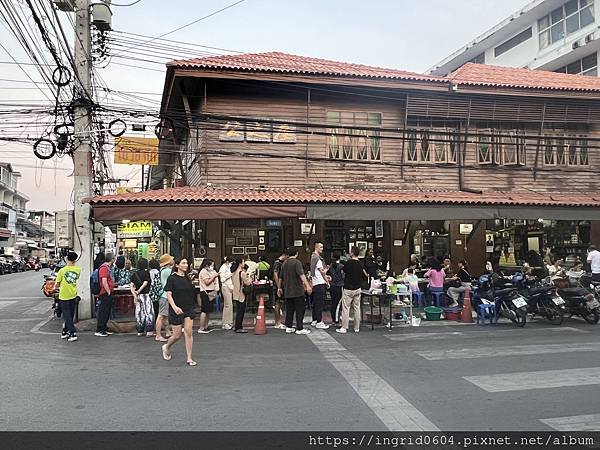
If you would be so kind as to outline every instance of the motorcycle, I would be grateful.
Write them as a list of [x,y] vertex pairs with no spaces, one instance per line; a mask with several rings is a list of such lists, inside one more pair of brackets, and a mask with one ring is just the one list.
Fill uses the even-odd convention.
[[592,282],[590,276],[585,274],[578,277],[567,277],[565,273],[552,279],[552,283],[559,286],[558,293],[566,301],[566,311],[570,317],[574,316],[580,316],[587,322],[591,324],[597,324],[600,319],[600,302],[596,297],[598,294],[596,290],[596,283]]
[[527,311],[533,317],[537,315],[545,318],[551,323],[555,325],[561,325],[564,319],[564,314],[566,311],[565,300],[558,295],[556,287],[540,282],[536,277],[528,277],[521,273],[517,273],[512,278],[513,285],[516,286],[520,294],[526,299],[528,304]]
[[494,303],[497,315],[507,318],[520,327],[525,326],[526,322],[528,305],[527,301],[512,284],[511,280],[504,280],[498,274],[484,275],[479,278],[474,294],[475,304],[476,308],[478,303]]
[[28,269],[26,270],[32,270],[39,271],[41,267],[40,268],[40,264],[36,261],[32,259],[26,262],[26,264]]

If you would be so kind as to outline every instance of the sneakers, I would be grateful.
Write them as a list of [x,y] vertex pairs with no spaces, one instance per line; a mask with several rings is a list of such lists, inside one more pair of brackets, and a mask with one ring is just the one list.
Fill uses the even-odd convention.
[[296,329],[292,327],[293,328],[287,328],[286,326],[285,330],[286,334],[296,333]]
[[222,328],[225,330],[231,330],[233,328],[232,325],[225,323],[227,324],[223,324]]
[[311,327],[312,325],[313,327],[317,325],[317,321],[312,321],[311,323]]
[[354,329],[355,334],[356,333],[359,333],[360,330],[358,329]]
[[329,325],[328,325],[323,322],[319,322],[314,326],[318,329],[328,329],[329,327]]
[[69,335],[67,340],[69,341],[67,342],[73,342],[78,340],[78,338],[76,334],[71,334],[73,335]]
[[295,334],[300,335],[306,335],[311,333],[311,331],[307,329],[303,329],[301,330],[297,330],[296,329]]
[[342,327],[343,328],[339,328],[335,330],[337,331],[335,332],[343,334],[347,333],[347,329]]
[[207,334],[213,331],[214,330],[206,330],[198,329],[197,333],[200,334]]
[[285,330],[288,328],[283,324],[280,324],[273,327],[276,329],[283,330]]
[[69,337],[69,333],[65,330],[64,329],[61,333],[61,339],[65,339]]
[[106,332],[101,332],[103,331],[98,332],[98,331],[94,333],[95,336],[102,337],[107,337],[109,334]]
[[113,333],[114,332],[106,331],[107,336],[108,335],[112,335]]

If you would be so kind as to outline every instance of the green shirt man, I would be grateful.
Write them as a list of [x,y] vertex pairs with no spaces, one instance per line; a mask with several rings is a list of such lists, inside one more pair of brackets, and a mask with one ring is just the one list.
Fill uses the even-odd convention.
[[77,283],[81,274],[81,268],[77,266],[69,264],[59,270],[57,274],[56,283],[59,284],[59,300],[67,301],[68,300],[73,300],[78,296]]
[[64,326],[61,335],[61,339],[66,339],[70,342],[77,341],[77,331],[74,324],[74,316],[77,303],[76,298],[78,297],[77,284],[81,274],[81,268],[74,265],[78,258],[77,252],[68,252],[66,259],[66,265],[58,271],[56,279],[56,284],[59,289],[59,293],[60,307],[64,321]]

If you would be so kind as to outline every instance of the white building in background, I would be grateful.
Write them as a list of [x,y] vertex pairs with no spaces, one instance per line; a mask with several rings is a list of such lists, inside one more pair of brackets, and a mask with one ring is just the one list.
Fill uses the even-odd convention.
[[445,76],[468,62],[510,67],[517,67],[593,76],[598,76],[598,55],[600,48],[599,12],[600,6],[595,4],[594,0],[534,0],[523,8],[437,64],[428,70],[429,74]]
[[0,253],[15,254],[21,253],[19,247],[25,242],[24,249],[26,254],[28,247],[28,243],[22,240],[26,235],[21,226],[22,222],[27,220],[26,205],[29,200],[28,196],[18,190],[18,181],[21,176],[19,172],[15,171],[9,163],[0,162]]

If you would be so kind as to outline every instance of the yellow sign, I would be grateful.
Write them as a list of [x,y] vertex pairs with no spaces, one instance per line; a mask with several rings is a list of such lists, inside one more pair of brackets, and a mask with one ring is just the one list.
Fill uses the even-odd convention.
[[114,160],[115,164],[150,165],[158,165],[159,160],[158,147],[158,138],[128,137],[121,137],[116,139],[115,144],[115,155]]
[[152,237],[153,226],[151,222],[145,221],[138,221],[136,222],[130,222],[125,224],[121,224],[117,226],[117,239],[137,238],[148,237]]
[[133,187],[126,187],[120,186],[122,187],[117,187],[116,192],[116,194],[120,194],[131,193],[135,192]]

